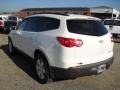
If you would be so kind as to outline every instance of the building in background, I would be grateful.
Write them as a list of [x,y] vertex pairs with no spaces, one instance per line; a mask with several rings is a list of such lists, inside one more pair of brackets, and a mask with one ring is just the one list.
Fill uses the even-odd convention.
[[91,15],[95,17],[102,18],[100,19],[113,18],[118,18],[120,13],[119,11],[111,7],[103,6],[100,6],[96,7],[90,8]]
[[91,8],[83,7],[67,7],[53,8],[28,8],[21,10],[17,12],[4,12],[0,14],[13,14],[11,15],[16,16],[24,18],[30,15],[38,14],[43,13],[55,13],[70,14],[78,14],[92,16],[97,17],[101,19],[112,18],[120,18],[120,11],[117,10],[111,7],[103,6],[100,6]]
[[67,7],[65,8],[29,8],[21,10],[20,11],[19,13],[18,11],[18,15],[22,17],[24,17],[35,14],[46,13],[56,13],[69,14],[76,14],[87,15],[91,15],[90,10],[90,8],[74,7],[73,8],[71,7]]

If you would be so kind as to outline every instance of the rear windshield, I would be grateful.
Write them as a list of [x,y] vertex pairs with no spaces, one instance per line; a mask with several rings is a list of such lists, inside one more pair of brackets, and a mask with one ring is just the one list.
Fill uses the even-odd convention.
[[13,21],[17,21],[17,18],[12,16],[11,15],[8,19]]
[[120,26],[120,20],[105,20],[104,23],[104,25],[109,25]]
[[101,36],[107,33],[108,33],[107,29],[106,29],[101,21],[91,20],[67,20],[67,27],[69,32],[74,33],[86,35],[99,36]]

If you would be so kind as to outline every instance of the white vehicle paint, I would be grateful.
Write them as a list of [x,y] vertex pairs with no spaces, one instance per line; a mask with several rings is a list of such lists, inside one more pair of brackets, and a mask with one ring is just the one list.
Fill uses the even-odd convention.
[[3,21],[7,21],[9,16],[11,15],[0,15],[0,19],[1,17]]
[[[18,30],[12,30],[9,35],[9,46],[10,52],[12,52],[11,48],[13,49],[16,48],[23,52],[32,58],[37,60],[36,68],[38,76],[39,76],[41,83],[46,83],[48,78],[49,77],[43,79],[45,71],[47,72],[45,67],[41,66],[45,64],[44,60],[41,61],[41,60],[43,56],[45,57],[49,67],[51,78],[60,77],[74,78],[85,74],[96,73],[100,73],[109,68],[112,63],[113,59],[113,43],[111,40],[111,34],[109,33],[101,22],[100,19],[88,16],[80,15],[71,15],[73,14],[67,15],[46,14],[39,14],[37,15],[29,16],[29,17],[22,21],[18,28]],[[36,50],[38,50],[43,53],[42,54],[41,59],[38,55],[37,57],[39,59],[34,58],[36,57]],[[12,46],[11,47],[11,42],[12,42]],[[46,25],[45,27],[43,26]],[[40,69],[38,68],[41,67]]]
[[105,27],[113,34],[113,37],[115,41],[120,41],[120,19],[105,19],[104,22]]

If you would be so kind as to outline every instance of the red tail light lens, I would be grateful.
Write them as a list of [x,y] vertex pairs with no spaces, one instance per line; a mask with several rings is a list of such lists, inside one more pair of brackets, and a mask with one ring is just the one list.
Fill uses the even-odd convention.
[[83,41],[80,39],[67,38],[61,37],[57,37],[58,42],[64,46],[67,47],[71,48],[72,47],[76,46],[77,47],[81,47],[83,45]]

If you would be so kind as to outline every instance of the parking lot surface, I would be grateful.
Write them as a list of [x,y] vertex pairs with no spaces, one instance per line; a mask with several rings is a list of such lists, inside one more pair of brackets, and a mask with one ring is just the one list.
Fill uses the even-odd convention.
[[0,34],[0,90],[120,90],[120,43],[115,43],[114,46],[114,58],[115,56],[114,62],[110,69],[105,72],[101,73],[103,74],[88,76],[82,77],[72,80],[62,80],[54,81],[54,82],[50,80],[48,83],[43,85],[39,83],[36,77],[36,74],[35,74],[33,62],[27,57],[21,54],[17,54],[13,56],[9,55],[7,41],[7,34],[1,33]]

